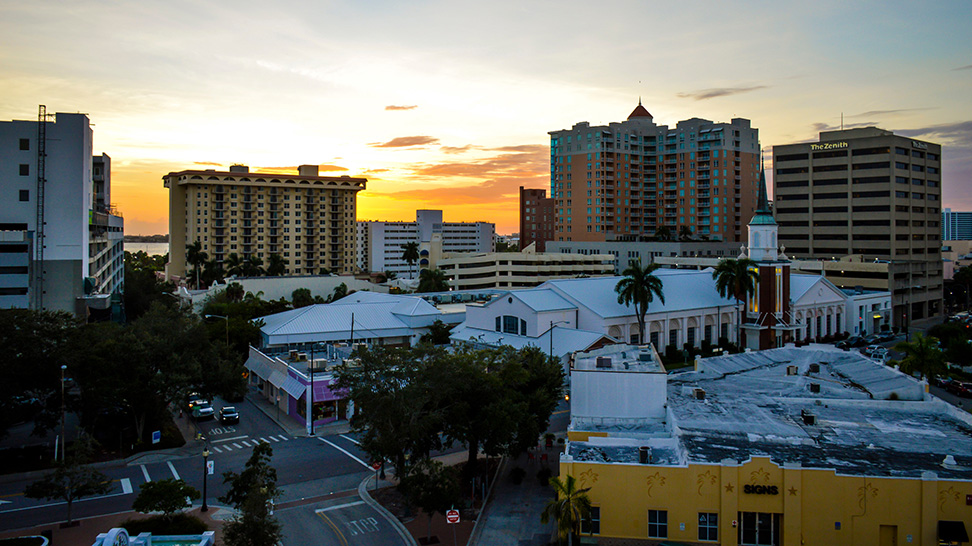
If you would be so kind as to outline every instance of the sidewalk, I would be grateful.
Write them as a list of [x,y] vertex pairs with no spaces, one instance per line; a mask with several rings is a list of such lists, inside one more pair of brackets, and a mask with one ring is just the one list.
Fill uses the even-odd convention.
[[[252,386],[244,397],[246,401],[262,412],[279,426],[284,432],[295,437],[309,437],[305,424],[296,421],[277,409],[275,405],[258,393]],[[315,436],[321,436],[347,433],[350,429],[350,423],[346,420],[315,426]]]
[[[468,542],[469,546],[509,546],[546,545],[550,543],[554,532],[554,521],[545,525],[540,522],[541,514],[548,503],[554,496],[552,488],[540,485],[535,475],[545,464],[549,466],[553,476],[559,476],[560,449],[556,446],[548,449],[542,448],[536,451],[532,460],[526,453],[515,459],[507,459],[501,471],[496,484],[486,507],[481,514],[474,533]],[[521,484],[517,485],[513,483],[509,476],[512,469],[517,467],[524,468],[526,474]],[[546,461],[540,460],[544,454],[548,457]]]

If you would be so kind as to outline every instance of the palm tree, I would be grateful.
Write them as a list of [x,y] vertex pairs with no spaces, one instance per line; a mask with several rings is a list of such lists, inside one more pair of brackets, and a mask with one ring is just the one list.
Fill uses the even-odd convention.
[[663,304],[665,301],[663,291],[663,283],[654,273],[661,265],[654,263],[641,267],[640,262],[636,260],[631,260],[628,267],[621,273],[625,276],[615,285],[615,290],[618,294],[618,303],[628,306],[634,305],[637,320],[639,327],[639,343],[645,343],[645,317],[650,303],[654,300],[656,295]]
[[581,521],[586,518],[590,517],[591,502],[587,494],[590,488],[578,489],[576,480],[573,476],[567,475],[563,481],[556,477],[551,477],[549,481],[556,493],[557,497],[549,502],[541,515],[541,522],[545,524],[552,518],[556,519],[558,536],[561,540],[567,537],[569,546],[573,544],[573,533],[577,531]]
[[203,273],[203,279],[205,284],[209,285],[218,280],[221,280],[224,276],[224,272],[219,262],[214,258],[207,261],[204,266]]
[[692,235],[692,231],[690,227],[685,225],[682,225],[679,230],[679,238],[682,242],[691,239]]
[[228,284],[225,290],[227,299],[231,302],[239,302],[243,300],[245,295],[245,291],[242,284],[235,282]]
[[255,255],[248,255],[244,257],[242,265],[242,274],[247,277],[254,277],[261,276],[265,273],[262,267],[263,262],[262,259]]
[[915,333],[914,340],[910,342],[900,342],[893,348],[907,355],[902,359],[901,364],[904,371],[910,374],[916,371],[920,373],[922,377],[930,377],[940,371],[944,366],[944,355],[938,347],[938,339],[931,336],[925,336],[920,333]]
[[413,241],[406,244],[402,245],[403,251],[402,259],[406,261],[410,266],[414,265],[419,259],[419,247],[418,243]]
[[443,271],[438,269],[432,270],[424,269],[420,271],[420,280],[417,292],[438,292],[447,291],[449,287],[448,281]]
[[669,241],[672,236],[671,230],[666,226],[661,226],[655,230],[654,235],[658,240],[663,241]]
[[224,268],[227,276],[239,276],[242,274],[243,264],[243,260],[237,253],[230,253],[226,258],[224,262]]
[[284,276],[286,269],[286,262],[280,254],[273,253],[269,255],[266,271],[267,276]]
[[[743,310],[747,309],[749,298],[756,293],[756,289],[758,282],[758,275],[755,268],[756,262],[747,258],[741,259],[731,259],[721,260],[711,275],[716,282],[716,287],[720,295],[725,298],[732,297],[736,300],[736,307],[739,308],[739,300],[743,301],[744,305]],[[742,315],[737,322],[737,344],[741,347],[742,343],[741,336]]]
[[186,249],[187,257],[187,261],[194,267],[195,271],[196,282],[194,288],[199,288],[199,279],[202,266],[208,261],[208,254],[202,251],[202,244],[198,239],[193,243],[187,245]]

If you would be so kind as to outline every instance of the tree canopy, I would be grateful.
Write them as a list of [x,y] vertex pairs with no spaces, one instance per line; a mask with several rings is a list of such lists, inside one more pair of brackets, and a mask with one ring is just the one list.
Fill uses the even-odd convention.
[[473,464],[480,448],[489,455],[516,454],[536,444],[540,434],[548,427],[550,417],[562,395],[564,373],[560,364],[533,346],[518,351],[508,347],[480,349],[461,347],[453,351],[425,345],[412,348],[377,347],[357,351],[356,360],[337,368],[338,387],[347,391],[356,408],[350,425],[363,433],[361,446],[375,461],[390,459],[397,468],[399,476],[409,476],[411,466],[428,457],[430,452],[447,444],[462,444],[468,446],[469,462]]
[[272,505],[281,494],[276,484],[277,480],[276,469],[271,466],[272,448],[267,443],[257,443],[242,472],[238,473],[230,471],[223,474],[225,484],[229,485],[229,491],[218,499],[236,508],[237,512],[231,520],[225,523],[223,529],[225,542],[231,546],[275,546],[282,538],[282,527],[272,514]]
[[200,492],[193,487],[188,485],[181,479],[168,478],[145,483],[141,485],[139,493],[133,503],[132,509],[141,513],[162,512],[164,518],[169,519],[173,515],[190,507],[193,500],[200,498]]
[[442,292],[449,290],[449,284],[444,272],[438,269],[433,270],[427,269],[421,269],[419,277],[419,283],[417,291],[421,293],[432,292]]
[[106,494],[111,490],[110,479],[102,473],[85,465],[91,454],[91,445],[86,439],[73,445],[64,461],[57,464],[53,472],[49,473],[39,480],[27,486],[24,492],[25,497],[50,500],[60,500],[65,502],[67,513],[67,524],[72,523],[72,510],[73,502],[85,497]]

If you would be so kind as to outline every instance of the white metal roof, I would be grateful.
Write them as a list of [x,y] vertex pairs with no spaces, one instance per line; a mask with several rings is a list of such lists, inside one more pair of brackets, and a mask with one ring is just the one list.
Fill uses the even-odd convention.
[[537,347],[548,353],[551,349],[551,331],[553,334],[553,355],[558,357],[578,351],[586,350],[603,338],[617,342],[612,338],[601,333],[570,328],[556,327],[538,337],[523,336],[467,326],[463,323],[456,327],[450,335],[450,339],[456,342],[466,342],[481,343],[487,345],[504,345],[519,349],[529,346]]
[[546,289],[535,289],[530,289],[510,291],[491,301],[487,305],[500,300],[505,296],[510,296],[518,299],[533,310],[539,312],[576,309],[576,306],[552,290]]
[[[654,274],[662,280],[665,303],[656,298],[648,307],[648,313],[670,312],[735,305],[735,300],[721,297],[718,293],[710,271],[659,269]],[[617,303],[617,294],[614,289],[623,276],[591,278],[554,280],[545,282],[539,288],[550,288],[568,300],[584,306],[601,317],[608,318],[634,315],[634,308]]]

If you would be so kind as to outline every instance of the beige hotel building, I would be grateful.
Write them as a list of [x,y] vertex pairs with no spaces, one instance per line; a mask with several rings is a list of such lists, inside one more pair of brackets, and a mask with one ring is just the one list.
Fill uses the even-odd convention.
[[[820,133],[819,141],[773,147],[775,216],[779,226],[779,242],[784,245],[786,254],[795,259],[837,260],[850,255],[849,261],[878,263],[884,266],[874,273],[892,294],[893,323],[901,328],[914,321],[935,316],[942,313],[941,204],[941,145],[896,135],[889,131],[868,127]],[[827,276],[839,286],[844,286],[837,277]]]
[[355,255],[356,193],[366,188],[366,178],[320,176],[317,165],[300,165],[297,174],[251,173],[247,166],[235,165],[228,172],[211,170],[189,170],[170,173],[164,177],[164,185],[170,190],[169,207],[170,252],[166,272],[168,278],[185,278],[187,271],[186,246],[199,240],[207,257],[225,265],[228,256],[235,254],[241,258],[256,256],[267,266],[271,255],[278,254],[285,260],[287,275],[318,275],[324,270],[340,274],[353,274]]

